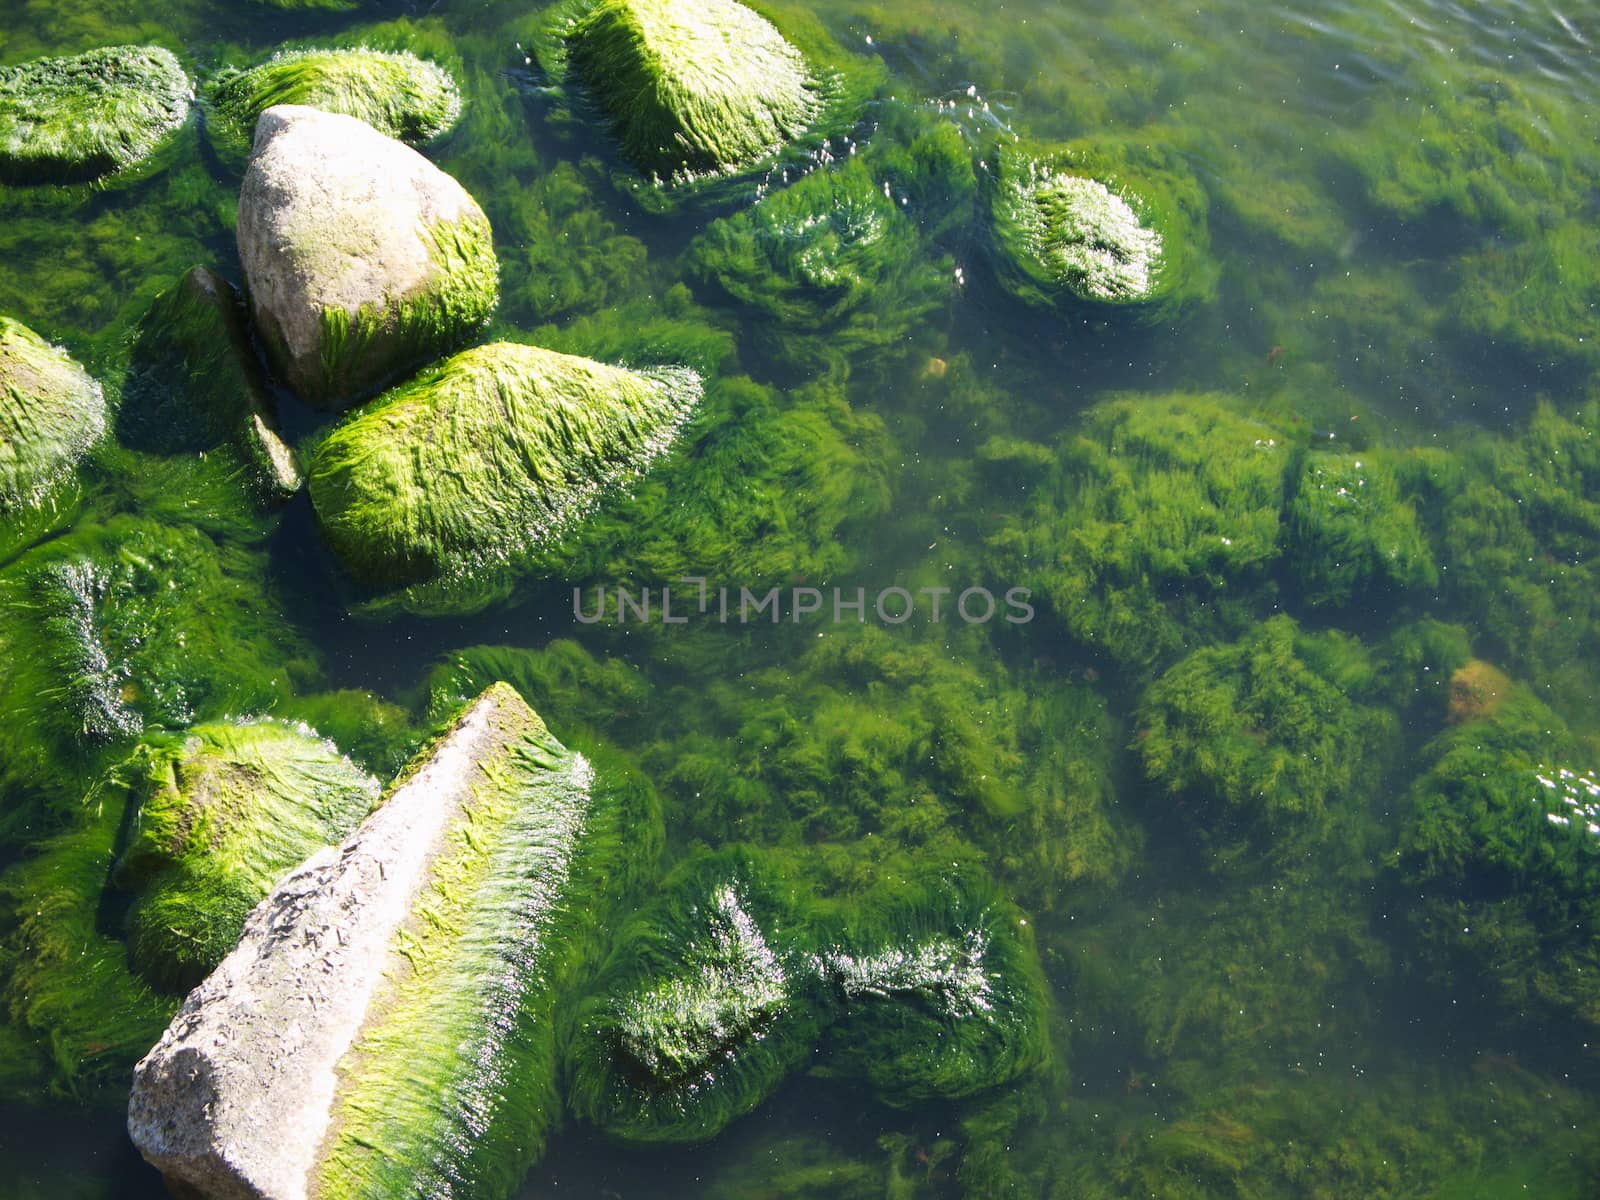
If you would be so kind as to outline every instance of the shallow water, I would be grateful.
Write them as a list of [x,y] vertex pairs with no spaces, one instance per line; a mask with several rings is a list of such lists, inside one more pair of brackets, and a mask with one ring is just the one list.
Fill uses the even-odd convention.
[[[1445,974],[1418,966],[1396,862],[1401,800],[1438,725],[1387,694],[1355,697],[1394,713],[1393,744],[1347,804],[1359,828],[1259,870],[1214,870],[1197,806],[1146,781],[1140,761],[1142,674],[1072,635],[1045,603],[1033,623],[584,624],[573,617],[573,584],[675,584],[647,571],[523,582],[513,600],[468,618],[356,620],[345,613],[304,496],[262,528],[261,573],[322,659],[318,689],[359,688],[410,705],[427,667],[462,647],[578,642],[607,672],[547,671],[527,696],[563,740],[620,746],[652,773],[666,803],[669,857],[728,841],[766,842],[826,862],[842,895],[876,864],[944,853],[946,835],[985,861],[1032,919],[1052,992],[1057,1068],[1002,1095],[904,1112],[877,1105],[847,1082],[803,1076],[706,1147],[622,1151],[581,1127],[558,1135],[519,1195],[798,1197],[912,1196],[1589,1197],[1600,1193],[1600,1067],[1592,1024],[1509,1003],[1462,962]],[[994,282],[977,222],[955,222],[918,249],[948,280],[933,312],[887,340],[774,342],[700,285],[679,317],[731,333],[740,371],[772,390],[778,427],[827,404],[841,444],[827,520],[795,518],[793,566],[741,576],[750,556],[720,545],[703,572],[734,587],[1044,586],[988,549],[995,532],[1037,517],[1029,481],[975,466],[1001,438],[1055,445],[1093,404],[1117,393],[1224,393],[1308,445],[1384,449],[1520,445],[1541,402],[1592,416],[1600,353],[1600,4],[1120,2],[823,2],[809,6],[848,52],[886,63],[890,82],[858,132],[866,145],[918,121],[953,121],[977,154],[1015,132],[1046,141],[1114,133],[1174,146],[1206,194],[1216,296],[1182,318],[1145,328],[1101,327],[1020,306]],[[753,185],[716,210],[649,215],[609,183],[610,148],[571,122],[518,41],[536,5],[498,1],[294,15],[250,4],[0,1],[0,64],[131,41],[169,46],[194,74],[405,15],[461,57],[466,119],[428,154],[476,195],[494,223],[504,298],[490,332],[602,353],[687,276],[681,254],[710,219],[753,201]],[[230,226],[237,184],[189,130],[167,168],[144,181],[65,199],[0,192],[0,311],[55,339],[112,382],[149,300],[196,262],[240,277]],[[1549,702],[1591,756],[1600,750],[1593,680],[1600,613],[1555,579],[1600,551],[1600,530],[1548,536],[1550,635],[1521,633],[1445,581],[1403,601],[1317,608],[1282,574],[1237,613],[1193,625],[1194,646],[1233,639],[1279,611],[1377,643],[1422,616],[1465,625],[1474,650]],[[124,1137],[116,1095],[0,1106],[0,1174],[20,1197],[137,1197],[163,1194]],[[984,806],[986,771],[941,759],[960,716],[1022,807]],[[1589,240],[1549,272],[1524,254],[1570,224]],[[751,783],[741,802],[701,794],[689,758]],[[1403,174],[1414,198],[1471,158],[1466,184],[1413,202],[1380,185]],[[141,509],[150,499],[110,479],[95,505]],[[321,420],[285,398],[284,427],[303,435]],[[25,856],[37,828],[8,837],[0,861]],[[1520,299],[1490,313],[1473,298],[1496,287]],[[816,788],[800,760],[815,753],[827,783]]]

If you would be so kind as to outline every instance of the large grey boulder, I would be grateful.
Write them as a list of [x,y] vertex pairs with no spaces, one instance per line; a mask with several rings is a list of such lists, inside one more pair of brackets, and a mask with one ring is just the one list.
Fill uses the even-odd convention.
[[262,112],[240,197],[237,237],[257,329],[278,375],[304,399],[315,404],[344,404],[457,347],[484,323],[498,300],[498,273],[488,218],[461,185],[413,150],[355,118],[295,105],[279,105]]
[[564,748],[512,688],[498,683],[485,691],[401,777],[381,806],[341,845],[320,851],[283,879],[247,919],[239,944],[189,997],[157,1045],[136,1067],[127,1121],[133,1141],[176,1191],[219,1200],[385,1200],[458,1195],[493,1200],[512,1191],[557,1112],[555,1010],[578,965],[593,954],[596,923],[606,920],[606,898],[648,866],[653,824],[647,791],[600,785],[588,760]]

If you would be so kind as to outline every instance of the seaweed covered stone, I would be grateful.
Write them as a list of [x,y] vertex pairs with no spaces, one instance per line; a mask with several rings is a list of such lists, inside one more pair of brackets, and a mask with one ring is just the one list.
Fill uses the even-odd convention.
[[773,192],[744,211],[717,220],[692,244],[686,260],[691,271],[757,319],[764,349],[795,365],[813,364],[820,350],[872,348],[883,352],[897,344],[949,294],[948,274],[919,256],[916,227],[864,162],[857,158],[835,167],[819,169],[787,188]]
[[410,589],[403,606],[456,611],[478,607],[496,598],[506,569],[517,569],[558,544],[608,490],[634,479],[668,449],[701,396],[700,377],[686,368],[627,369],[525,345],[498,343],[462,352],[354,413],[318,446],[309,464],[311,497],[325,538],[359,583],[387,592]]
[[1256,856],[1281,860],[1303,850],[1307,835],[1324,835],[1331,827],[1359,825],[1346,802],[1357,802],[1381,765],[1396,728],[1393,715],[1359,700],[1376,689],[1373,663],[1358,641],[1338,632],[1305,633],[1286,615],[1263,622],[1239,642],[1197,650],[1171,668],[1146,690],[1138,710],[1139,733],[1134,745],[1149,780],[1168,796],[1200,805],[1197,829],[1219,867],[1234,867]]
[[1396,470],[1382,450],[1358,454],[1310,453],[1304,459],[1285,514],[1284,535],[1286,565],[1295,574],[1299,594],[1312,605],[1344,605],[1383,594],[1430,587],[1439,582],[1432,552],[1412,504],[1401,495]]
[[648,872],[662,833],[649,790],[597,771],[588,758],[565,748],[511,688],[499,684],[478,697],[397,781],[383,802],[343,844],[320,851],[283,879],[247,920],[240,943],[190,996],[162,1038],[135,1070],[128,1125],[135,1144],[167,1177],[203,1194],[370,1198],[456,1194],[500,1200],[513,1192],[559,1112],[556,1078],[560,1005],[615,903]]
[[258,119],[267,108],[282,104],[300,105],[362,119],[383,135],[417,146],[440,137],[454,127],[461,113],[461,96],[455,80],[443,67],[409,53],[352,48],[285,51],[252,68],[222,70],[205,90],[206,131],[218,156],[235,169],[242,169],[248,157]]
[[1524,686],[1508,685],[1502,676],[1495,683],[1494,703],[1467,713],[1423,750],[1423,769],[1407,791],[1397,861],[1408,895],[1407,917],[1418,937],[1421,963],[1438,981],[1455,990],[1486,993],[1498,1004],[1600,1027],[1600,839],[1600,781],[1591,756],[1560,719]]
[[598,0],[567,32],[567,54],[594,101],[611,122],[626,156],[640,171],[664,181],[736,172],[777,151],[811,124],[823,107],[807,60],[767,19],[735,0]]
[[298,105],[277,105],[261,114],[238,206],[238,244],[256,327],[274,370],[310,404],[331,405],[352,401],[464,342],[486,321],[498,300],[498,270],[488,218],[461,185],[411,149],[356,118]]
[[1005,146],[994,155],[990,175],[990,215],[996,272],[1003,286],[1025,302],[1048,307],[1070,302],[1104,311],[1116,309],[1165,314],[1210,296],[1216,269],[1207,262],[1206,197],[1171,149],[1143,141],[1086,141],[1060,147],[1038,147],[1024,143]]
[[93,181],[144,162],[186,121],[191,99],[190,82],[175,57],[164,48],[144,46],[119,46],[92,50],[73,57],[41,59],[15,67],[0,67],[0,181],[16,184],[67,184]]
[[[1237,610],[1264,586],[1267,569],[1277,558],[1286,479],[1295,457],[1290,440],[1280,430],[1241,411],[1221,396],[1115,397],[1088,410],[1077,433],[1061,441],[1024,501],[1023,512],[987,538],[998,573],[1041,591],[1055,615],[1075,637],[1123,663],[1143,669],[1182,649],[1194,631],[1226,631],[1249,618]],[[1002,451],[1012,460],[1020,449],[997,446]]]
[[63,350],[51,345],[22,324],[0,315],[0,559],[7,556],[44,531],[53,522],[79,462],[105,431],[108,419],[101,386]]
[[255,500],[279,502],[297,493],[304,481],[296,454],[278,433],[271,394],[257,366],[242,298],[228,282],[205,267],[195,267],[156,299],[140,325],[130,359],[117,418],[118,439],[127,447],[159,453],[230,454],[247,476],[247,485]]
[[270,890],[279,877],[324,846],[339,841],[366,816],[377,799],[381,785],[308,729],[269,720],[195,726],[181,734],[152,734],[125,765],[137,797],[129,838],[113,877],[120,888],[137,895],[128,917],[129,954],[135,967],[156,986],[186,991],[209,973],[236,942],[249,912]]
[[694,1142],[708,1139],[757,1106],[790,1074],[826,1046],[828,1073],[862,1079],[887,1103],[908,1104],[934,1098],[956,1100],[1012,1081],[1042,1066],[1049,1058],[1045,985],[1030,941],[1017,932],[1026,925],[983,879],[945,878],[899,880],[876,891],[861,912],[846,917],[846,903],[809,898],[804,881],[782,875],[771,856],[736,849],[691,859],[666,883],[662,900],[629,922],[582,1012],[570,1056],[571,1104],[577,1113],[615,1137],[638,1143]]

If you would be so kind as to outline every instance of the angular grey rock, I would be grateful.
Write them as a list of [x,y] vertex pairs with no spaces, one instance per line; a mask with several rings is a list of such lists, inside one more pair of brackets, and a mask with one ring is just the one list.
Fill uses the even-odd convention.
[[557,1113],[555,1015],[559,998],[605,917],[607,891],[641,871],[652,823],[640,820],[635,791],[596,786],[590,762],[560,745],[513,688],[499,683],[486,690],[397,782],[386,800],[342,845],[318,852],[284,879],[247,919],[239,944],[189,997],[159,1042],[135,1068],[127,1125],[134,1143],[176,1190],[216,1200],[383,1200],[458,1195],[491,1200],[509,1193],[541,1145],[543,1132]]
[[261,115],[240,197],[237,236],[256,326],[275,370],[303,399],[315,404],[345,404],[456,348],[485,322],[498,300],[498,271],[488,219],[462,186],[415,151],[357,119],[301,106],[279,105]]

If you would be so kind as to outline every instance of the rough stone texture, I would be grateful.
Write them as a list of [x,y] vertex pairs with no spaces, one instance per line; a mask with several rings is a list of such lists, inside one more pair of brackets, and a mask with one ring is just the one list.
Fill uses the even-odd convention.
[[478,772],[506,743],[508,719],[534,716],[513,690],[493,687],[470,707],[432,754],[344,844],[317,853],[282,882],[248,919],[239,945],[191,995],[156,1047],[137,1065],[129,1109],[129,1135],[157,1169],[217,1200],[295,1200],[313,1195],[309,1184],[328,1130],[341,1061],[356,1040],[391,965],[393,939],[406,921],[450,825],[469,803]]
[[457,345],[483,324],[496,303],[498,274],[488,220],[466,190],[416,152],[352,117],[282,104],[262,113],[241,193],[236,234],[257,328],[280,377],[313,404],[350,401]]

